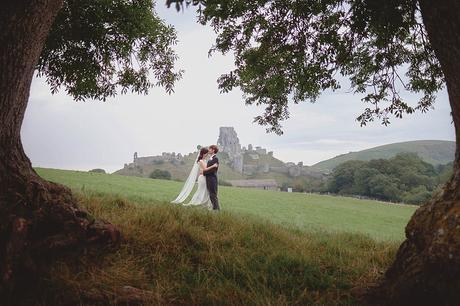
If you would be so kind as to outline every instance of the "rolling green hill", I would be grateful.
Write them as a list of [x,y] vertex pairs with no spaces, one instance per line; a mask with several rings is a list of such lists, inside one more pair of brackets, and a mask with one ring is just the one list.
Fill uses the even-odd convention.
[[[381,202],[343,197],[298,193],[290,193],[220,186],[219,192],[220,202],[224,211],[244,216],[252,216],[287,227],[292,227],[304,230],[318,230],[332,232],[347,232],[364,234],[378,240],[390,240],[397,241],[402,239],[404,234],[404,228],[416,207],[407,205],[397,205]],[[180,182],[157,180],[126,176],[38,168],[38,173],[45,178],[52,181],[64,184],[79,192],[87,192],[105,195],[117,195],[139,203],[147,205],[154,203],[168,203],[175,198],[182,186]]]
[[388,159],[395,156],[396,154],[404,152],[410,152],[418,154],[424,161],[434,165],[445,164],[453,161],[455,153],[455,142],[451,141],[429,140],[423,140],[419,141],[413,141],[396,143],[380,146],[365,150],[356,152],[352,152],[340,155],[328,160],[323,161],[311,166],[311,169],[319,171],[330,172],[338,165],[346,161],[353,160],[360,160],[367,161],[373,159]]
[[[99,248],[78,254],[77,259],[54,262],[41,280],[35,283],[36,290],[21,293],[18,299],[21,305],[277,305],[360,305],[355,288],[364,288],[376,282],[393,260],[406,223],[416,207],[345,198],[221,187],[222,212],[217,213],[203,209],[170,204],[169,200],[176,195],[182,184],[178,182],[106,174],[46,169],[37,169],[38,173],[47,179],[70,186],[79,202],[92,216],[109,221],[122,231],[122,243],[117,249]],[[131,292],[136,301],[128,303],[125,299],[127,290]]]

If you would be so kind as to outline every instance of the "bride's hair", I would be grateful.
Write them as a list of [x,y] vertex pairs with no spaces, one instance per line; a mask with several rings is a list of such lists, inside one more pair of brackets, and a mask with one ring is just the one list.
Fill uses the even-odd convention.
[[198,162],[203,159],[204,155],[208,153],[208,149],[204,147],[202,148],[201,148],[199,156],[197,160],[197,162]]

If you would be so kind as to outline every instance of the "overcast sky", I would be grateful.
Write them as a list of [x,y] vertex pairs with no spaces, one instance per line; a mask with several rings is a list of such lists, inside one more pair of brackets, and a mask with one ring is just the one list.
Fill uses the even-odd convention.
[[186,70],[183,79],[177,83],[174,95],[167,95],[162,88],[153,88],[147,97],[129,94],[101,102],[97,101],[75,102],[63,93],[51,95],[48,85],[41,79],[34,79],[29,103],[22,131],[22,138],[25,150],[35,167],[87,170],[94,168],[103,168],[110,172],[122,168],[124,163],[130,163],[136,150],[140,156],[156,155],[166,152],[190,153],[198,144],[207,145],[216,143],[220,126],[234,126],[242,145],[251,144],[264,147],[273,152],[276,157],[284,161],[303,162],[309,165],[340,154],[395,142],[427,139],[454,140],[454,132],[446,92],[439,93],[434,110],[426,114],[410,115],[401,120],[392,119],[389,128],[377,122],[362,128],[355,119],[365,107],[359,96],[351,94],[346,86],[337,92],[325,92],[315,105],[307,102],[291,107],[291,117],[284,125],[284,135],[266,134],[265,128],[252,123],[254,117],[263,112],[262,108],[244,106],[241,92],[236,90],[228,94],[219,94],[216,81],[219,75],[232,69],[233,59],[231,55],[223,56],[216,54],[208,59],[207,53],[215,36],[210,28],[195,23],[193,10],[177,13],[174,9],[168,10],[161,5],[158,9],[161,16],[177,28],[179,41],[176,50],[180,57],[176,67]]

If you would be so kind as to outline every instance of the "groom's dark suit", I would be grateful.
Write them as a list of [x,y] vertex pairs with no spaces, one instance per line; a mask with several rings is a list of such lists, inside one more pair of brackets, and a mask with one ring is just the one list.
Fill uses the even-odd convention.
[[[220,210],[217,194],[218,185],[218,181],[217,174],[218,168],[214,168],[204,172],[204,174],[206,178],[206,182],[207,188],[209,192],[210,198],[211,201],[213,206],[213,210]],[[219,162],[218,158],[214,155],[207,163],[207,167],[209,167]]]

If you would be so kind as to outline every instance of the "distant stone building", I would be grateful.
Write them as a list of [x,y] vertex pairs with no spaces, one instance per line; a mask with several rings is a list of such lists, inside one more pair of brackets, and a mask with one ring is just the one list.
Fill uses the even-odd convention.
[[266,155],[267,153],[266,149],[260,147],[256,147],[256,150],[257,154],[262,155]]
[[297,166],[292,166],[288,168],[288,172],[291,177],[297,177],[301,175],[301,167]]
[[252,175],[256,173],[257,171],[258,166],[257,165],[245,164],[243,170],[243,174],[248,175]]
[[252,188],[268,190],[280,190],[276,181],[272,179],[251,179],[249,180],[230,180],[229,182],[232,186],[237,187],[248,188]]
[[269,164],[263,164],[261,168],[264,173],[266,173],[270,172],[270,168]]

